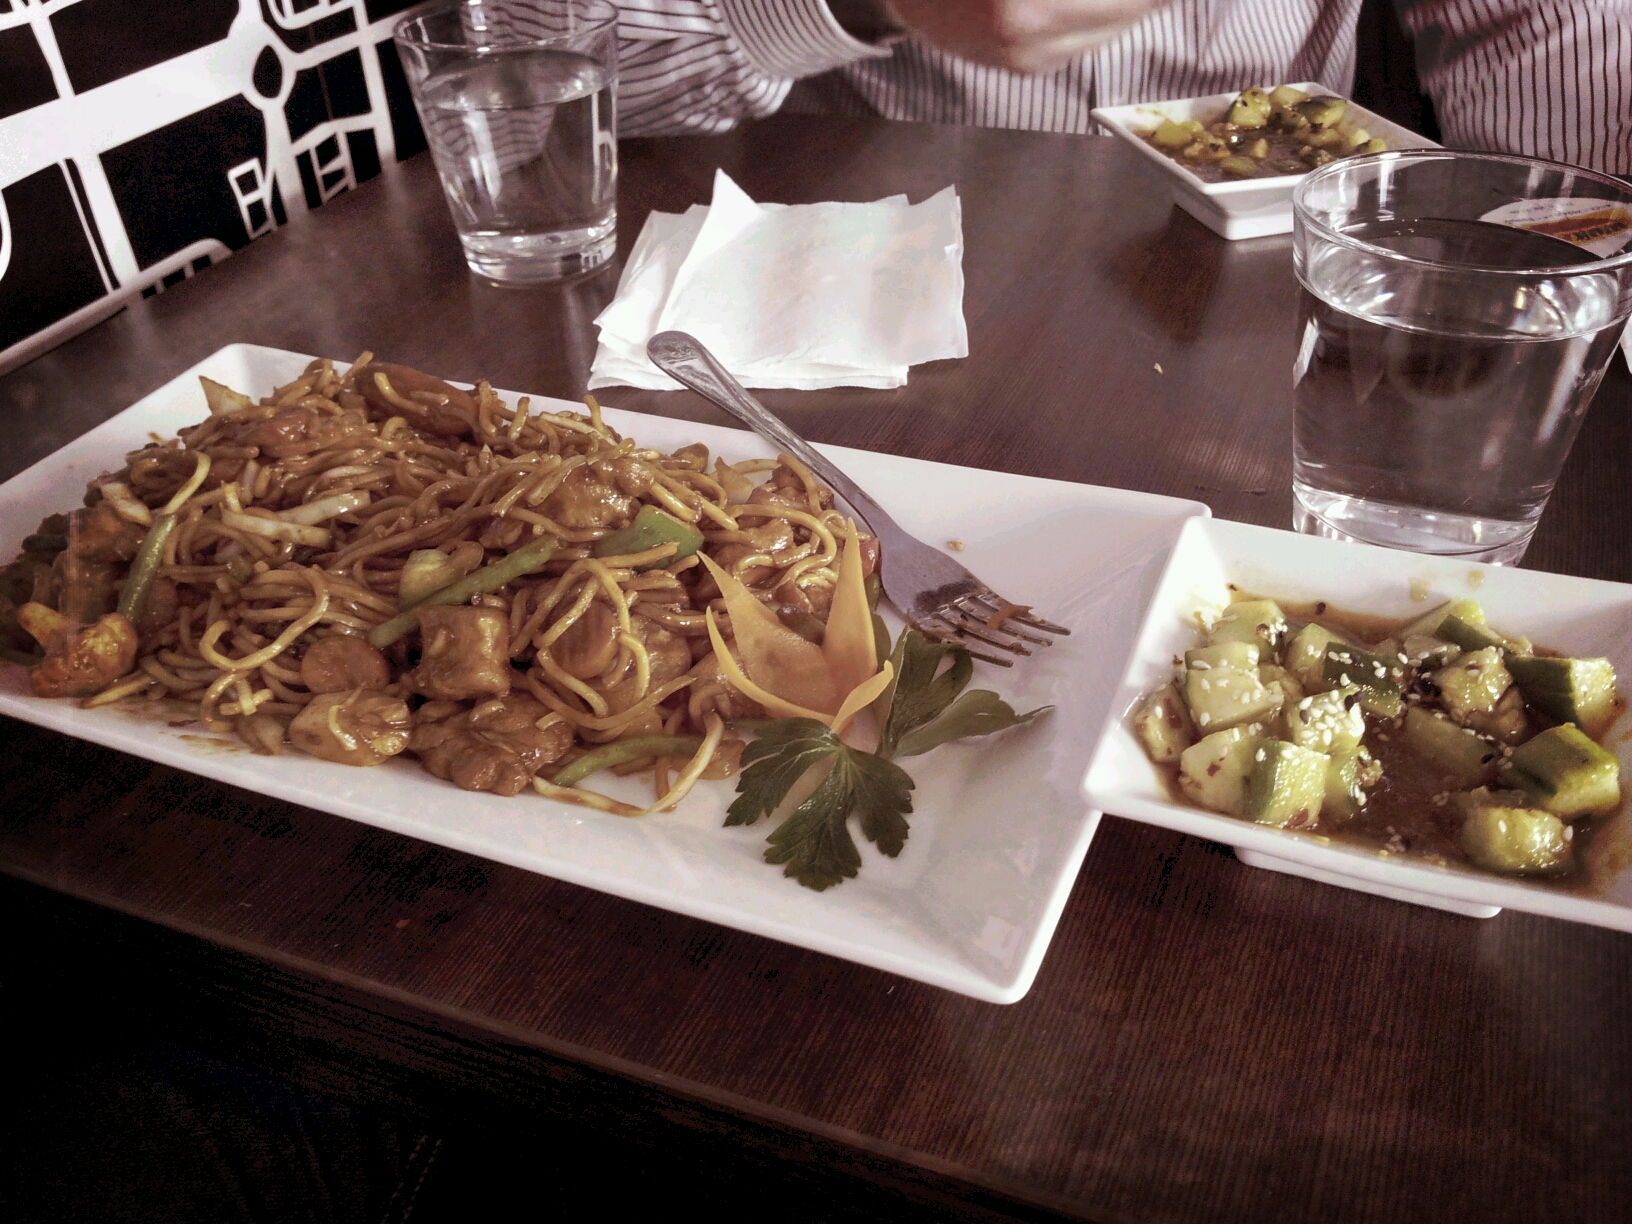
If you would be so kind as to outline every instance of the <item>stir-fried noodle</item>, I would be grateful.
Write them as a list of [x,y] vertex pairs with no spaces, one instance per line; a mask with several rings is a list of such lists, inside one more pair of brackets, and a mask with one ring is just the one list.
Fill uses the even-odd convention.
[[559,784],[605,764],[623,773],[652,769],[658,808],[676,802],[699,777],[725,775],[743,747],[724,723],[763,714],[725,678],[710,646],[704,610],[729,625],[718,588],[695,553],[702,550],[798,630],[819,633],[833,595],[845,525],[828,492],[794,459],[714,462],[700,444],[663,455],[609,429],[592,399],[584,415],[506,405],[484,381],[469,392],[365,354],[346,371],[321,360],[259,402],[206,380],[210,417],[167,441],[155,439],[90,488],[85,509],[47,520],[6,573],[0,613],[11,654],[37,638],[47,652],[33,673],[36,693],[86,697],[85,705],[167,698],[191,703],[207,728],[236,734],[256,751],[278,752],[286,742],[326,759],[367,766],[406,750],[435,774],[467,788],[513,795],[526,787],[627,814],[641,810]]

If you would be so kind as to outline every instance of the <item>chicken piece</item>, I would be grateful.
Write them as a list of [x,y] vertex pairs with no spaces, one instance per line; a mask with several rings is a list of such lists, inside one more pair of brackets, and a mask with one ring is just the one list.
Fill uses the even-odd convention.
[[[274,458],[283,457],[308,449],[312,443],[330,444],[339,443],[348,433],[365,433],[366,423],[362,414],[349,412],[336,416],[311,407],[289,406],[277,410],[267,416],[255,417],[227,428],[223,433],[233,444],[258,448],[263,455]],[[212,468],[209,485],[213,487],[228,478],[226,473]]]
[[[386,363],[372,363],[356,371],[355,386],[372,408],[384,418],[403,415],[415,428],[454,438],[472,435],[477,418],[477,404],[472,394],[409,367]],[[374,376],[383,373],[400,403],[394,403],[383,393]]]
[[153,580],[135,623],[139,638],[145,642],[152,640],[174,619],[179,603],[179,592],[175,583],[168,578],[160,577]]
[[793,525],[783,519],[767,519],[759,525],[740,531],[748,538],[745,542],[725,544],[712,552],[715,561],[729,573],[734,573],[746,585],[752,586],[771,577],[777,571],[769,566],[750,566],[738,573],[732,567],[748,556],[777,553],[794,545]]
[[[748,498],[749,504],[757,505],[771,503],[781,504],[809,512],[810,506],[803,481],[793,470],[785,465],[778,465],[764,484],[759,485]],[[823,510],[830,509],[833,504],[833,496],[830,490],[818,484],[818,500]]]
[[90,627],[79,629],[75,622],[43,604],[29,602],[17,610],[17,621],[46,651],[45,658],[31,669],[30,680],[34,693],[42,697],[91,696],[131,670],[139,643],[136,631],[127,618],[117,613],[106,614]]
[[617,654],[619,625],[617,615],[607,603],[597,600],[552,644],[550,653],[555,662],[570,675],[579,679],[588,680],[598,676],[610,666]]
[[291,742],[306,753],[329,761],[356,766],[374,766],[408,748],[412,718],[405,700],[360,688],[347,692],[318,694],[297,714],[287,730]]
[[638,507],[634,499],[625,495],[609,480],[586,466],[576,469],[544,501],[540,508],[543,513],[564,527],[573,530],[597,529],[621,527],[631,521]]
[[834,591],[832,586],[821,583],[798,585],[792,582],[784,582],[773,592],[776,604],[789,606],[811,615],[825,624],[830,612]]
[[700,710],[712,710],[728,721],[743,719],[761,719],[767,716],[763,708],[733,687],[725,676],[715,653],[711,651],[690,669],[690,674],[698,678],[687,692],[699,695],[703,690],[719,686],[720,691],[704,699]]
[[[538,700],[524,694],[515,693],[479,703],[475,708],[436,719],[425,719],[431,703],[420,709],[409,745],[432,774],[451,781],[464,789],[513,796],[526,787],[539,770],[559,759],[573,743],[572,726],[558,719],[540,728],[539,724],[551,714]],[[446,714],[446,706],[435,710],[437,714]]]
[[595,465],[593,470],[603,479],[610,478],[620,491],[632,498],[643,497],[653,485],[653,477],[649,464],[626,456],[609,462]]
[[70,515],[69,551],[83,561],[98,562],[128,561],[134,557],[146,533],[145,527],[120,517],[110,502],[101,499],[94,505]]
[[[689,671],[692,665],[690,649],[685,638],[650,619],[637,613],[631,615],[631,629],[648,652],[651,690]],[[635,665],[631,661],[621,676],[604,690],[603,694],[613,712],[621,712],[635,705],[643,696],[637,689]]]
[[382,689],[390,683],[390,667],[383,654],[362,638],[339,634],[332,634],[317,641],[305,651],[300,667],[302,681],[312,693],[346,692],[355,689]]
[[419,666],[406,677],[411,689],[433,699],[458,700],[505,695],[510,691],[512,673],[509,663],[509,619],[502,610],[487,607],[445,606],[416,608],[423,649]]

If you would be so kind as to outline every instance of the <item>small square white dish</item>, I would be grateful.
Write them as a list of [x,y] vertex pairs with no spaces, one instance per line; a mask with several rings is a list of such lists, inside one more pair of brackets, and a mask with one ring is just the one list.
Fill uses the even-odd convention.
[[[1209,183],[1150,144],[1145,138],[1167,118],[1179,122],[1193,119],[1207,124],[1219,121],[1241,90],[1202,97],[1092,109],[1092,118],[1161,167],[1171,179],[1174,203],[1221,236],[1231,241],[1288,233],[1293,229],[1291,198],[1301,174]],[[1346,119],[1387,141],[1390,150],[1432,148],[1441,146],[1350,101]],[[1338,96],[1318,82],[1298,82],[1294,87],[1316,96]]]
[[[641,902],[871,966],[992,1002],[1019,1000],[1033,981],[1100,816],[1081,801],[1080,779],[1147,601],[1183,521],[1209,510],[1199,502],[943,465],[846,448],[821,447],[908,529],[933,544],[963,541],[961,560],[1006,595],[1033,604],[1075,632],[1011,671],[978,665],[973,685],[999,690],[1019,710],[1052,703],[1051,715],[996,738],[949,745],[907,763],[917,784],[909,839],[899,858],[887,859],[860,837],[860,876],[818,895],[761,861],[768,827],[722,828],[733,783],[702,783],[675,812],[632,821],[527,795],[512,799],[464,792],[401,757],[371,769],[351,768],[295,753],[262,758],[196,724],[175,728],[137,702],[84,711],[74,701],[33,698],[24,668],[0,662],[0,713],[268,795]],[[229,346],[0,488],[0,550],[10,550],[48,513],[78,505],[87,481],[116,468],[153,432],[165,437],[207,415],[197,380],[201,374],[257,397],[297,376],[310,357],[256,346]],[[770,446],[747,432],[607,409],[605,419],[623,434],[668,451],[699,440],[727,459],[772,456]],[[632,777],[596,787],[629,801],[650,802],[649,785]],[[581,412],[582,405],[534,398],[534,406]]]
[[[1579,876],[1556,882],[1500,877],[1468,867],[1438,865],[1303,833],[1264,826],[1175,801],[1161,772],[1145,755],[1127,717],[1138,699],[1173,676],[1173,659],[1197,641],[1197,612],[1227,603],[1227,587],[1294,603],[1324,600],[1335,608],[1390,617],[1410,617],[1452,597],[1479,599],[1491,624],[1569,654],[1607,657],[1614,663],[1624,694],[1632,669],[1632,586],[1418,555],[1212,519],[1187,522],[1160,581],[1084,781],[1084,794],[1094,808],[1233,846],[1243,862],[1393,898],[1485,918],[1505,907],[1632,932],[1632,813],[1627,802],[1594,833]],[[1632,731],[1624,713],[1603,741],[1622,761],[1623,787],[1632,779]]]

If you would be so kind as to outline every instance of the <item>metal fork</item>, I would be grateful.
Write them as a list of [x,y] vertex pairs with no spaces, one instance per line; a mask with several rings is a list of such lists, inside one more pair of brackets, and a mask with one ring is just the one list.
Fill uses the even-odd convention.
[[907,533],[860,487],[771,413],[732,377],[705,347],[686,332],[666,331],[653,336],[647,344],[648,357],[662,370],[740,419],[784,452],[795,457],[845,498],[864,520],[881,545],[881,576],[885,593],[910,624],[937,640],[961,639],[971,655],[999,666],[1012,666],[1013,659],[968,646],[970,640],[1011,655],[1030,656],[1031,646],[1049,646],[1052,640],[1039,634],[1069,634],[1069,629],[1032,615],[1029,607],[1005,599],[950,557]]

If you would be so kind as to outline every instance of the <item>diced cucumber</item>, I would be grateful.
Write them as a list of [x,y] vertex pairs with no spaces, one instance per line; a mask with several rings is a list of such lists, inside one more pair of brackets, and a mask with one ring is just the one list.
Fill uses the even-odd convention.
[[1149,694],[1136,708],[1133,718],[1135,732],[1152,762],[1164,764],[1176,763],[1185,749],[1196,741],[1195,730],[1189,713],[1175,685],[1170,684]]
[[1228,642],[1241,642],[1258,646],[1262,657],[1271,656],[1286,633],[1287,620],[1279,605],[1270,599],[1237,601],[1229,605],[1214,624],[1208,640],[1215,645]]
[[1515,683],[1532,706],[1553,718],[1578,725],[1591,737],[1600,736],[1614,721],[1619,711],[1614,666],[1605,658],[1527,658],[1510,660],[1507,665]]
[[1217,644],[1186,651],[1185,658],[1187,668],[1195,667],[1199,664],[1206,668],[1228,667],[1243,670],[1256,670],[1263,652],[1258,644],[1241,642],[1223,642]]
[[1265,688],[1257,672],[1258,646],[1239,642],[1226,643],[1187,652],[1184,697],[1197,727],[1207,733],[1271,717],[1285,697],[1279,688]]
[[1400,684],[1404,676],[1404,666],[1395,659],[1385,659],[1355,647],[1333,643],[1327,647],[1322,672],[1325,689],[1353,685],[1358,687],[1360,704],[1366,713],[1385,718],[1397,717],[1402,707]]
[[1481,606],[1473,599],[1465,598],[1449,601],[1438,606],[1392,635],[1400,640],[1418,636],[1433,636],[1446,618],[1454,615],[1467,624],[1484,625],[1485,615]]
[[1451,796],[1451,804],[1464,819],[1478,809],[1488,807],[1510,807],[1523,808],[1531,806],[1532,801],[1529,793],[1519,790],[1481,786],[1469,791],[1459,792]]
[[1243,91],[1233,103],[1228,116],[1228,122],[1242,128],[1255,128],[1264,126],[1272,108],[1270,99],[1263,89],[1254,87]]
[[1465,818],[1461,833],[1462,847],[1474,863],[1487,869],[1505,874],[1530,875],[1552,875],[1568,871],[1572,865],[1571,841],[1567,838],[1564,824],[1553,814],[1530,807],[1476,806]]
[[1327,786],[1328,760],[1323,755],[1284,741],[1261,739],[1253,751],[1242,815],[1259,823],[1288,828],[1312,828],[1319,817]]
[[1229,815],[1240,816],[1245,808],[1247,780],[1253,767],[1255,749],[1264,741],[1245,727],[1236,727],[1208,735],[1182,753],[1180,759],[1179,785],[1183,794],[1198,805]]
[[1359,748],[1331,755],[1328,760],[1325,790],[1320,816],[1323,821],[1345,821],[1352,818],[1366,803],[1366,794],[1361,782],[1361,765],[1365,750]]
[[1492,646],[1465,653],[1453,664],[1432,672],[1431,679],[1441,692],[1447,710],[1453,718],[1462,719],[1472,712],[1491,712],[1512,683],[1512,678],[1504,664],[1501,647]]
[[1307,98],[1308,94],[1289,85],[1280,85],[1270,92],[1269,99],[1272,105],[1290,109]]
[[1358,702],[1358,690],[1354,685],[1343,688],[1307,696],[1284,709],[1281,721],[1289,741],[1300,747],[1330,755],[1349,753],[1358,747],[1365,731],[1364,718]]
[[1401,640],[1397,652],[1406,655],[1409,665],[1430,669],[1448,665],[1459,657],[1461,649],[1453,643],[1430,635],[1411,635]]
[[1194,139],[1194,133],[1187,127],[1170,119],[1165,119],[1151,135],[1152,143],[1161,148],[1171,150],[1181,150]]
[[1314,126],[1331,128],[1342,120],[1347,110],[1347,100],[1328,96],[1308,99],[1295,105],[1294,109]]
[[1612,812],[1620,801],[1619,760],[1570,722],[1544,730],[1514,751],[1509,761],[1511,780],[1533,794],[1546,810],[1564,819]]
[[1404,731],[1406,741],[1416,753],[1432,764],[1439,774],[1455,789],[1467,789],[1479,786],[1488,781],[1496,770],[1501,755],[1496,745],[1449,720],[1420,706],[1412,706],[1406,711]]
[[1468,622],[1455,615],[1447,615],[1435,631],[1435,636],[1470,652],[1494,647],[1502,651],[1505,660],[1529,655],[1532,651],[1529,639],[1502,634],[1486,624]]
[[1320,691],[1337,686],[1325,683],[1323,671],[1326,650],[1331,644],[1342,644],[1342,637],[1318,624],[1310,623],[1303,626],[1292,639],[1287,648],[1285,665],[1307,691]]
[[1264,664],[1259,667],[1259,678],[1266,688],[1279,688],[1283,695],[1282,708],[1283,710],[1301,700],[1305,695],[1302,685],[1284,668],[1275,664]]
[[1505,745],[1514,746],[1522,743],[1531,736],[1530,722],[1521,690],[1515,685],[1508,688],[1490,712],[1473,711],[1466,714],[1463,719],[1464,724],[1478,733]]

